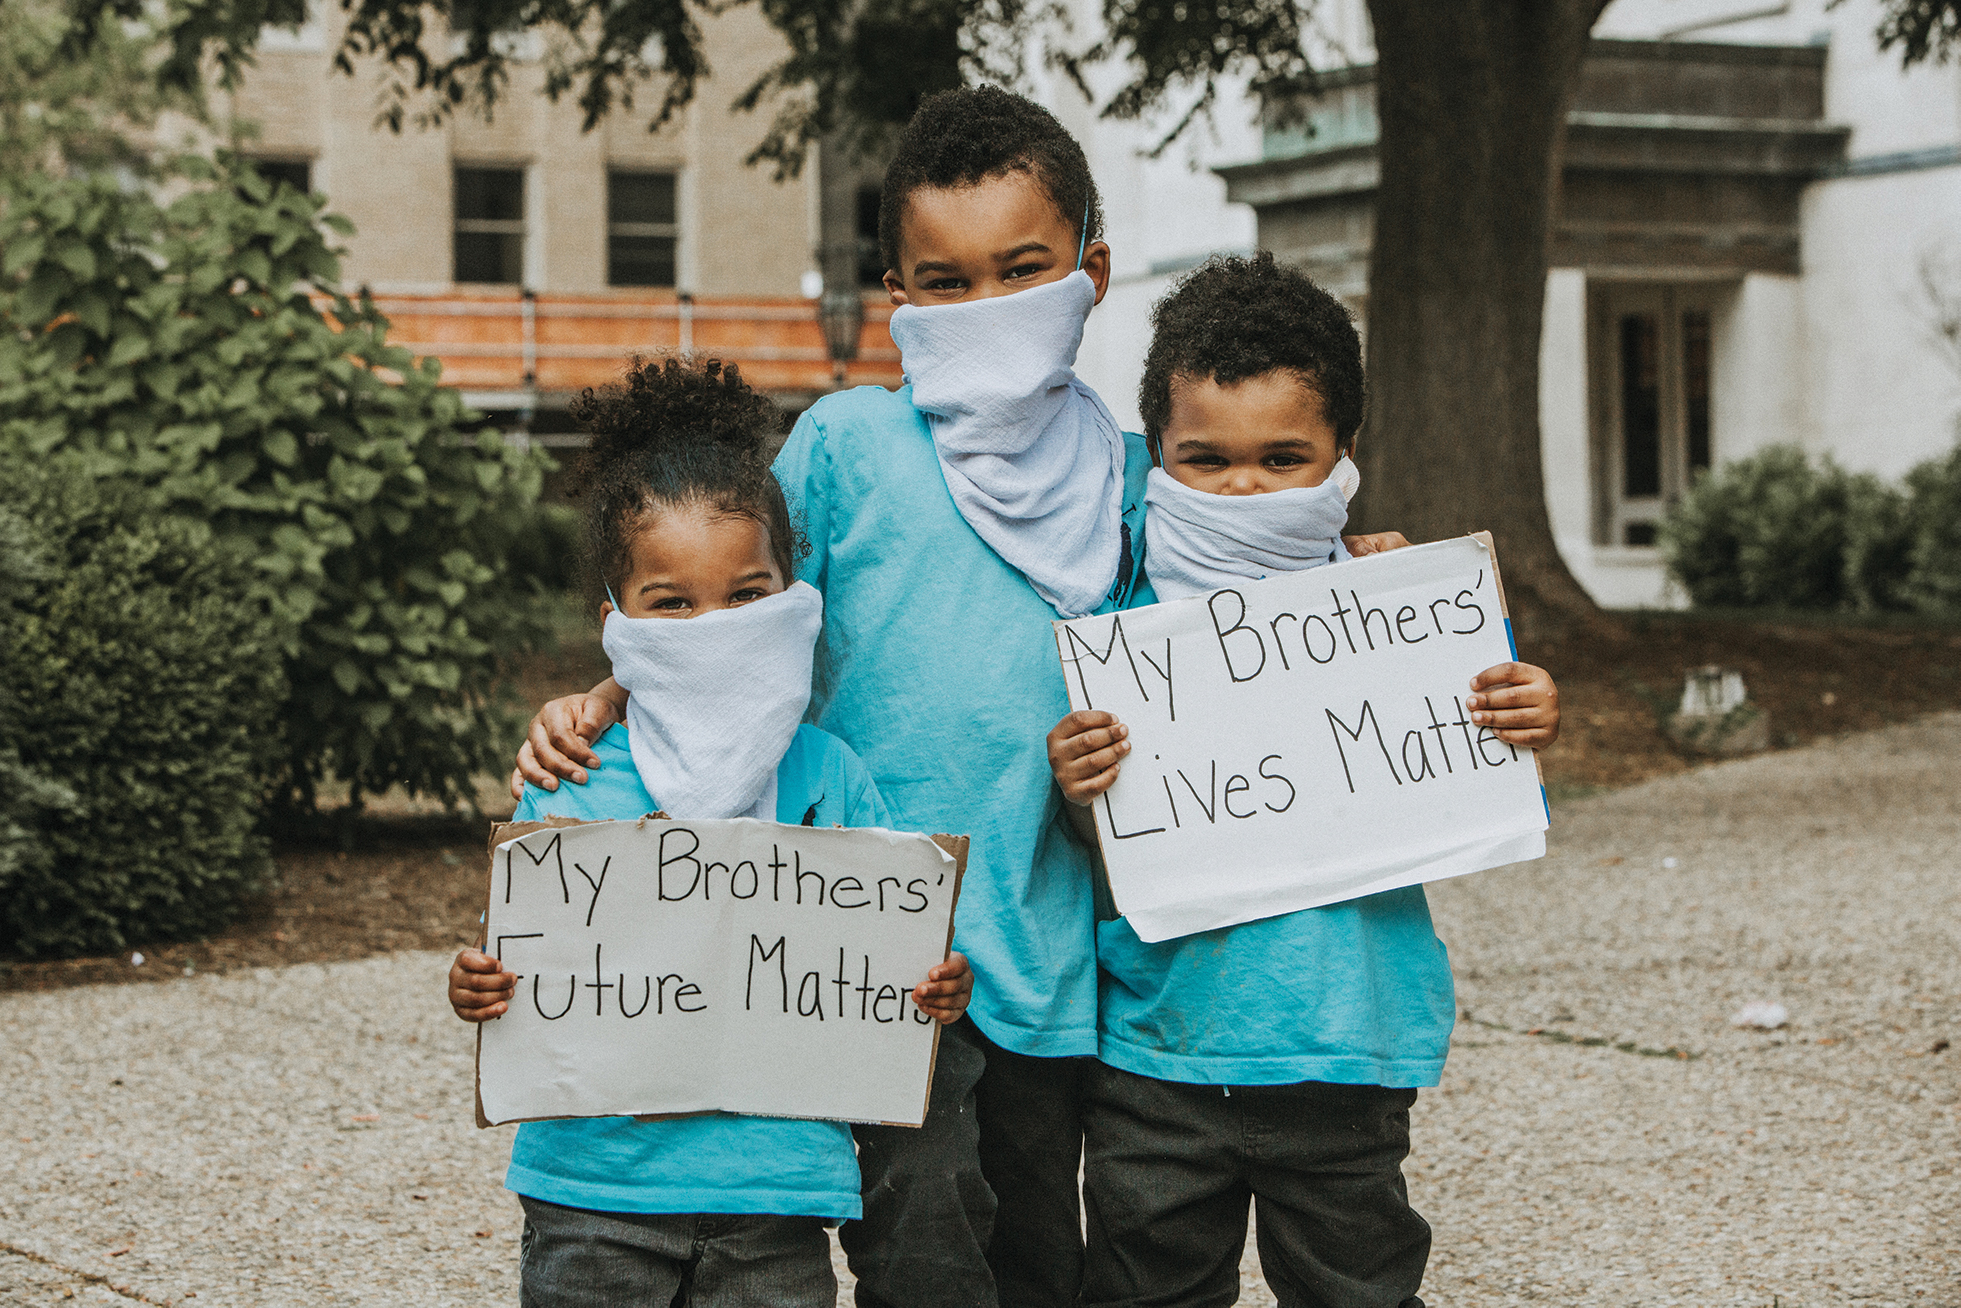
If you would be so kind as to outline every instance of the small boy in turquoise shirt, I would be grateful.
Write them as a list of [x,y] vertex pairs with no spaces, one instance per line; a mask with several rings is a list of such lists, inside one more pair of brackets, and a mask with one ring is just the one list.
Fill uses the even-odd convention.
[[[1414,1308],[1430,1242],[1428,1225],[1410,1208],[1401,1172],[1416,1088],[1438,1084],[1455,1018],[1451,971],[1419,885],[1148,945],[1120,918],[1099,923],[1099,1066],[1085,1090],[1085,1199],[1088,1239],[1084,1308],[1233,1303],[1250,1202],[1255,1203],[1262,1271],[1283,1308]],[[1146,569],[1167,599],[1346,557],[1339,534],[1359,478],[1347,458],[1364,414],[1361,344],[1345,308],[1301,274],[1262,256],[1215,260],[1194,271],[1154,309],[1154,337],[1141,386],[1141,408],[1158,467],[1149,474]],[[1130,748],[1124,727],[1106,712],[1069,713],[1048,736],[1053,772],[1079,830],[1094,841],[1085,806],[1113,783]],[[1484,671],[1472,682],[1472,718],[1515,746],[1545,747],[1558,734],[1557,692],[1544,670],[1513,662]]]

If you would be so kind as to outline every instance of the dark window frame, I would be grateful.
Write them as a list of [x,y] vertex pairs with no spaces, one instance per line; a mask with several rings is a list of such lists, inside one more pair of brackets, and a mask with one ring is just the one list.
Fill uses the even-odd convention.
[[[606,229],[607,285],[611,287],[676,288],[679,283],[681,236],[680,207],[680,170],[675,168],[609,166],[606,171]],[[669,179],[672,216],[667,223],[616,218],[615,193],[616,179],[623,177],[664,177]],[[624,280],[624,242],[655,242],[667,241],[667,280]]]
[[[525,285],[526,279],[528,225],[526,220],[529,182],[526,167],[503,164],[482,164],[455,162],[452,168],[453,281],[460,284],[495,285]],[[516,180],[516,218],[464,217],[461,200],[465,192],[462,175],[467,173],[514,176]],[[466,260],[476,256],[465,254],[467,237],[498,237],[500,272],[515,272],[515,277],[500,276],[493,279],[464,276]],[[470,246],[482,245],[477,241],[471,241]]]

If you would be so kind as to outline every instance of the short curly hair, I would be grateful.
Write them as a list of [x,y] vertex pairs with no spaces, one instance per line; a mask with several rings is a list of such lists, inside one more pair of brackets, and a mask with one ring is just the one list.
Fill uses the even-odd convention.
[[783,421],[779,409],[743,381],[736,366],[718,360],[672,357],[649,361],[635,356],[621,383],[598,390],[586,389],[572,407],[572,414],[591,439],[575,470],[572,495],[582,501],[587,561],[595,579],[614,597],[623,589],[630,569],[633,540],[662,508],[705,503],[717,512],[750,518],[767,530],[772,556],[788,583],[801,545],[783,493],[770,468],[768,450]]
[[964,188],[1013,171],[1030,175],[1083,242],[1100,239],[1103,221],[1100,200],[1082,147],[1047,109],[993,85],[941,91],[926,98],[905,129],[884,178],[879,211],[880,253],[888,270],[899,270],[901,229],[907,202],[915,190]]
[[1169,421],[1174,393],[1181,381],[1209,379],[1227,385],[1278,370],[1294,373],[1320,397],[1340,450],[1349,450],[1365,416],[1366,389],[1360,341],[1348,308],[1298,270],[1277,264],[1270,252],[1249,258],[1216,256],[1186,275],[1152,310],[1153,335],[1139,389],[1139,403],[1146,434],[1156,445]]

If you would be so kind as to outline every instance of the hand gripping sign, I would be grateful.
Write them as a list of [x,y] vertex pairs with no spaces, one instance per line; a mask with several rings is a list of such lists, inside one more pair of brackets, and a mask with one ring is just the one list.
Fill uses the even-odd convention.
[[967,840],[870,829],[805,828],[745,819],[681,821],[655,815],[634,821],[507,823],[494,830],[484,948],[519,977],[508,1012],[478,1029],[478,1125],[557,1117],[674,1115],[712,1111],[914,1125],[924,1122],[939,1027],[912,1004],[911,991],[948,952]]
[[1072,708],[1111,711],[1129,727],[1131,748],[1117,781],[1094,805],[1096,827],[1115,902],[1142,940],[1157,941],[1542,856],[1549,819],[1535,757],[1471,722],[1464,706],[1470,680],[1482,669],[1516,658],[1490,538],[1479,534],[1255,581],[1200,597],[1054,624]]

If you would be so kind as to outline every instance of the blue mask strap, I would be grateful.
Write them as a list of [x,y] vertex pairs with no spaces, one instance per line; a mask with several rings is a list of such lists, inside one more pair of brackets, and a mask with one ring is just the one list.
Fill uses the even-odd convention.
[[1076,267],[1078,271],[1082,269],[1086,249],[1087,237],[1087,226],[1090,208],[1090,202],[1086,199],[1084,212],[1081,227],[1081,236],[1079,242],[1078,261]]
[[610,590],[610,585],[605,585],[604,587],[608,599],[612,604],[616,612],[623,612],[619,603]]

